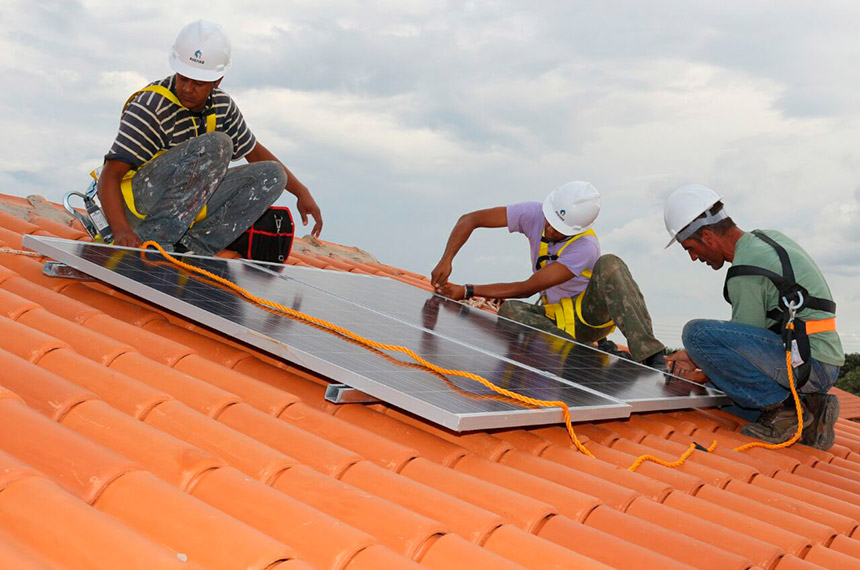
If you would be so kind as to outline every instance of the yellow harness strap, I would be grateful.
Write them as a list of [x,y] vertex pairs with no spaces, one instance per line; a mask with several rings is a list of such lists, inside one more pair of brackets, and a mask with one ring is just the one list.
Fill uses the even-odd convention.
[[[569,297],[562,298],[558,303],[549,304],[544,294],[542,299],[547,317],[553,319],[558,327],[572,336],[575,336],[575,324],[577,319],[584,325],[598,329],[612,327],[606,334],[610,334],[616,329],[613,320],[598,326],[590,324],[582,317],[581,306],[584,290],[576,297],[575,301]],[[541,269],[548,263],[558,258],[567,246],[584,236],[589,235],[597,236],[593,230],[589,230],[573,236],[562,246],[554,256],[548,256],[548,243],[542,238],[538,254],[538,260],[536,269]],[[590,279],[593,273],[589,270],[583,270],[580,275]]]
[[[552,257],[548,253],[548,243],[545,239],[545,234],[542,234],[538,255],[536,270],[542,269],[549,261],[553,261],[559,257],[560,257],[565,248],[582,237],[589,235],[596,236],[595,232],[591,229],[588,230],[569,238],[563,246]],[[584,270],[581,274],[583,277],[590,278],[592,274],[590,270]]]
[[[138,212],[135,206],[132,188],[132,179],[138,170],[129,170],[124,176],[121,182],[121,190],[126,205],[131,213],[138,218],[144,219],[146,216]],[[183,108],[184,107],[174,93],[164,86],[158,85],[153,85],[144,88],[132,94],[125,103],[123,110],[124,111],[136,96],[143,92],[153,92],[159,94],[173,103]],[[206,133],[214,132],[216,128],[216,117],[215,113],[210,113],[206,118]],[[205,203],[203,207],[193,222],[198,222],[206,218],[207,212]],[[197,123],[192,115],[192,121],[195,127],[195,132],[199,133]],[[159,151],[149,160],[151,161],[166,151]]]

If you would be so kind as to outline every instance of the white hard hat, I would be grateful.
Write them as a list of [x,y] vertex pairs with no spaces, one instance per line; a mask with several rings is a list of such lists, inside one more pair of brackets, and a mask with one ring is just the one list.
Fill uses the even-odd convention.
[[664,207],[664,222],[671,239],[665,248],[667,248],[677,241],[681,242],[689,238],[695,231],[704,226],[713,224],[729,216],[722,211],[715,215],[708,215],[695,224],[691,223],[721,200],[721,196],[708,187],[698,184],[690,184],[677,188],[668,198]]
[[543,212],[544,216],[553,228],[564,235],[569,236],[579,233],[589,228],[597,218],[600,208],[600,194],[592,184],[582,181],[574,181],[567,183],[552,191],[543,202]]
[[169,56],[169,62],[172,69],[177,73],[194,80],[203,81],[215,81],[222,78],[231,65],[231,42],[220,26],[214,23],[203,20],[198,20],[183,27],[176,39]]

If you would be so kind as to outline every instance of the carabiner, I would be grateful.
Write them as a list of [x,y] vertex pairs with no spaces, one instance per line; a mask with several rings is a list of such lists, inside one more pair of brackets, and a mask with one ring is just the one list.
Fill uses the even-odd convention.
[[798,301],[789,301],[786,296],[782,296],[782,300],[785,305],[788,312],[789,317],[786,325],[792,324],[794,319],[797,312],[804,304],[804,297],[801,291],[796,292],[799,297]]

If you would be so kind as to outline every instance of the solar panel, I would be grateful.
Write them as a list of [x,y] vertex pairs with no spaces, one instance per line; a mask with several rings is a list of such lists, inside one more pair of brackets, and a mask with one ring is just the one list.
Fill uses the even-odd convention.
[[[24,245],[98,279],[263,350],[453,430],[461,431],[558,423],[563,420],[560,408],[526,408],[470,380],[439,375],[415,365],[398,354],[371,350],[334,333],[279,314],[249,302],[221,286],[172,265],[158,253],[28,235]],[[337,323],[359,334],[380,342],[408,346],[436,365],[476,373],[510,390],[541,400],[562,400],[570,406],[575,420],[587,421],[629,416],[629,405],[589,389],[471,347],[375,311],[291,278],[295,266],[263,266],[239,260],[187,256],[185,260],[238,284],[260,296],[302,312]]]
[[507,361],[549,373],[620,400],[632,406],[633,411],[653,411],[717,405],[729,403],[729,399],[716,389],[660,373],[647,367],[601,351],[589,345],[568,342],[555,336],[487,312],[464,305],[388,278],[297,267],[289,277],[449,339],[499,356]]

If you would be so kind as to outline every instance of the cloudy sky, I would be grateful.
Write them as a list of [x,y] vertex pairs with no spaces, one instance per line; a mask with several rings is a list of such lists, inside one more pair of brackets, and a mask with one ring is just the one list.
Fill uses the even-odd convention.
[[[324,239],[363,248],[385,262],[429,275],[458,216],[467,211],[525,200],[541,200],[553,188],[572,179],[590,180],[603,194],[602,211],[596,227],[604,250],[627,260],[649,303],[659,337],[676,347],[683,322],[695,317],[728,318],[729,308],[721,299],[723,273],[690,261],[678,246],[664,251],[663,200],[677,185],[693,182],[707,184],[723,195],[729,212],[743,229],[772,228],[786,232],[809,250],[827,275],[839,308],[839,323],[846,349],[860,352],[860,209],[859,4],[855,1],[710,2],[609,0],[601,2],[290,1],[128,2],[121,0],[0,0],[0,126],[0,194],[40,194],[58,202],[65,191],[85,188],[89,170],[100,163],[115,134],[121,105],[132,91],[171,73],[166,54],[181,26],[200,17],[222,23],[233,41],[233,67],[221,86],[237,100],[255,134],[312,190],[325,215]],[[530,273],[526,240],[502,230],[478,232],[456,259],[452,280],[478,282],[521,280]]]

